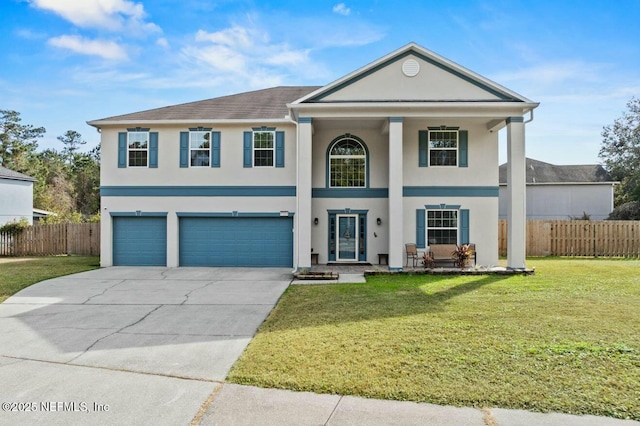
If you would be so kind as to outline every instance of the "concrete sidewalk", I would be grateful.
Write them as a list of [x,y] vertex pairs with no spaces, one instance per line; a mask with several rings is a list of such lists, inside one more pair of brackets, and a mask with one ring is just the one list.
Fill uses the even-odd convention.
[[202,425],[256,425],[267,426],[308,425],[361,426],[365,425],[380,426],[395,425],[414,426],[532,426],[536,425],[549,426],[631,426],[640,424],[634,421],[592,416],[580,416],[552,413],[534,413],[521,410],[489,409],[443,406],[421,403],[367,399],[349,396],[327,395],[243,386],[232,384],[222,384],[214,393],[205,411],[195,420]]

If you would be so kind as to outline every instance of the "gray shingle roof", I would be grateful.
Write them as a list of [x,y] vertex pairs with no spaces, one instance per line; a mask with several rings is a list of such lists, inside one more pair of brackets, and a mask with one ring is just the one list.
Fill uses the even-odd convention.
[[[526,183],[586,183],[613,182],[612,178],[601,165],[555,165],[527,158],[526,161]],[[507,165],[506,163],[499,166],[499,182],[502,184],[506,183],[507,177]]]
[[30,181],[34,182],[37,180],[27,175],[11,170],[0,165],[0,179],[8,179],[13,180]]
[[134,121],[177,120],[223,120],[246,119],[283,119],[288,113],[286,104],[294,101],[318,89],[321,86],[282,86],[273,88],[259,90],[193,102],[154,109],[110,117],[89,122],[89,124],[101,121]]

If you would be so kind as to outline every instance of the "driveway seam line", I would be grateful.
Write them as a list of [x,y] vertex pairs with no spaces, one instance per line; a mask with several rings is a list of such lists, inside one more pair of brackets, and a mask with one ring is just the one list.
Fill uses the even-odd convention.
[[492,412],[490,407],[482,407],[484,408],[479,408],[479,410],[483,415],[483,421],[486,426],[498,426],[498,423]]
[[340,396],[340,397],[326,421],[325,420],[324,426],[327,426],[331,420],[334,415],[344,396]]
[[200,425],[202,419],[213,402],[216,397],[224,387],[224,382],[223,382],[213,390],[206,400],[204,401],[199,410],[194,417],[190,423],[190,426],[196,426]]

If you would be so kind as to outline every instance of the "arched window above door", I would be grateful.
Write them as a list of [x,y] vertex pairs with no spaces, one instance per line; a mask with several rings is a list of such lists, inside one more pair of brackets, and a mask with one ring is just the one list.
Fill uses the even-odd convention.
[[328,152],[328,183],[330,188],[363,188],[368,186],[367,180],[368,154],[365,144],[360,138],[349,134],[345,134],[337,138],[330,144]]

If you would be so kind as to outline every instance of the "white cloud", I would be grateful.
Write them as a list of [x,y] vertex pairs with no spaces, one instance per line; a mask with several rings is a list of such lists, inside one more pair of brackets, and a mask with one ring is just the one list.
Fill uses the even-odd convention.
[[58,15],[77,26],[85,28],[102,28],[114,31],[119,31],[124,29],[133,34],[143,34],[161,30],[156,24],[144,21],[146,16],[142,3],[136,3],[126,0],[29,0],[31,5],[36,8],[49,11]]
[[167,39],[163,37],[160,38],[156,40],[156,45],[160,46],[161,47],[167,49],[170,47]]
[[294,67],[302,67],[309,62],[309,50],[292,49],[287,43],[270,43],[268,34],[252,27],[235,26],[211,33],[200,29],[194,36],[195,43],[182,49],[182,54],[187,57],[187,62],[195,61],[206,66],[216,73],[216,78],[225,77],[230,78],[241,85],[245,82],[252,87],[262,87],[281,84]]
[[346,16],[350,15],[351,11],[351,9],[347,7],[346,7],[345,3],[340,3],[335,5],[332,9],[334,13],[340,14]]
[[119,45],[113,41],[101,40],[92,40],[73,35],[64,35],[49,39],[48,43],[53,46],[60,48],[67,49],[77,53],[88,55],[98,56],[106,59],[119,61],[128,59],[126,51]]
[[196,34],[196,41],[208,41],[215,44],[225,45],[230,47],[247,48],[253,44],[247,28],[236,25],[230,28],[214,33],[209,33],[200,29]]

